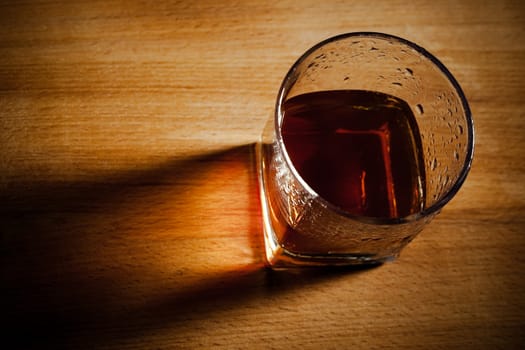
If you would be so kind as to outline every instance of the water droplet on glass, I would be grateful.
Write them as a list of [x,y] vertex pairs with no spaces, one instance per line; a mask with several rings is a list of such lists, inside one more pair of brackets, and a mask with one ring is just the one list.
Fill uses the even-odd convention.
[[447,185],[448,184],[450,180],[450,175],[449,177],[448,173],[443,181],[442,187],[443,185],[443,187]]
[[421,104],[417,104],[416,107],[416,111],[417,109],[418,114],[422,115],[424,112],[423,106]]
[[435,170],[437,166],[437,160],[438,159],[434,158],[431,163],[431,170]]

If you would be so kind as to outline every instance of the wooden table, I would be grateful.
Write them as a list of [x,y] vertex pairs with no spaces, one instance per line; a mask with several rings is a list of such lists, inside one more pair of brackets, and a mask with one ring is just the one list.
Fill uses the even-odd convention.
[[[83,349],[233,348],[362,349],[405,348],[512,349],[525,344],[525,217],[525,111],[525,8],[520,1],[373,1],[276,1],[272,2],[218,1],[57,1],[1,3],[0,11],[0,199],[2,342],[10,348],[60,348]],[[253,146],[272,111],[277,90],[288,68],[301,53],[318,41],[339,33],[364,30],[385,32],[404,37],[421,45],[441,59],[459,80],[471,104],[477,132],[475,159],[471,172],[459,194],[405,251],[397,261],[372,269],[349,271],[269,271],[263,267],[261,216],[257,193]]]

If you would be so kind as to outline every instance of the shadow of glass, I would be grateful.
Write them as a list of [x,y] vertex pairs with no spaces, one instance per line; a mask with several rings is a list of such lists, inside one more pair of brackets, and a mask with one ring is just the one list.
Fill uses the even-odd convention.
[[4,324],[8,325],[6,333],[22,347],[41,347],[45,345],[86,348],[113,342],[117,339],[136,339],[160,328],[181,331],[221,312],[331,278],[348,275],[348,270],[303,270],[275,272],[264,268],[259,202],[252,144],[166,162],[152,169],[136,170],[89,182],[14,184],[0,193],[1,273]]

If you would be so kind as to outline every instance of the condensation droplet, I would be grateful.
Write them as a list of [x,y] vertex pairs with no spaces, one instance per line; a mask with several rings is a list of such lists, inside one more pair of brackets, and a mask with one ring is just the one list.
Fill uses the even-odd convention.
[[431,163],[431,170],[435,170],[437,166],[437,160],[438,159],[434,158]]
[[446,178],[443,180],[443,186],[445,186],[449,183],[450,179],[450,177],[448,174],[444,177]]
[[392,82],[392,85],[402,86],[402,83],[398,82]]
[[424,114],[424,110],[422,105],[421,104],[417,104],[416,107],[416,109],[419,115],[420,113],[420,115]]
[[413,70],[407,67],[406,69],[405,67],[406,72],[411,76],[413,75]]
[[460,125],[458,125],[458,128],[459,134],[463,134],[463,127]]
[[455,150],[454,153],[454,157],[456,161],[459,161],[459,154],[457,150]]
[[344,79],[344,81],[346,81],[350,79],[349,76],[345,76]]

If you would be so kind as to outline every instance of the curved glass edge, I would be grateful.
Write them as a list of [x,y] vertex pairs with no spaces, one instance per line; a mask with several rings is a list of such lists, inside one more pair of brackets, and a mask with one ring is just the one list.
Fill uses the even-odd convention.
[[[274,124],[276,139],[282,151],[285,161],[293,175],[305,189],[319,200],[322,204],[343,216],[365,223],[383,225],[402,224],[415,221],[420,219],[438,214],[441,209],[455,196],[465,181],[472,164],[474,152],[474,124],[472,118],[471,111],[464,93],[458,82],[442,62],[424,48],[414,43],[403,38],[388,34],[377,32],[351,32],[338,35],[324,40],[313,46],[300,56],[288,71],[279,89],[278,96],[274,110]],[[360,37],[375,38],[385,40],[395,40],[413,49],[432,62],[445,76],[452,85],[460,98],[462,106],[465,112],[465,118],[467,123],[468,137],[467,152],[465,158],[463,167],[454,185],[440,199],[430,206],[417,213],[405,217],[397,218],[377,218],[354,215],[347,212],[327,201],[316,193],[302,178],[294,166],[290,159],[283,141],[279,123],[281,109],[286,93],[293,84],[296,78],[294,73],[299,65],[314,52],[321,47],[329,43],[355,37]]]

